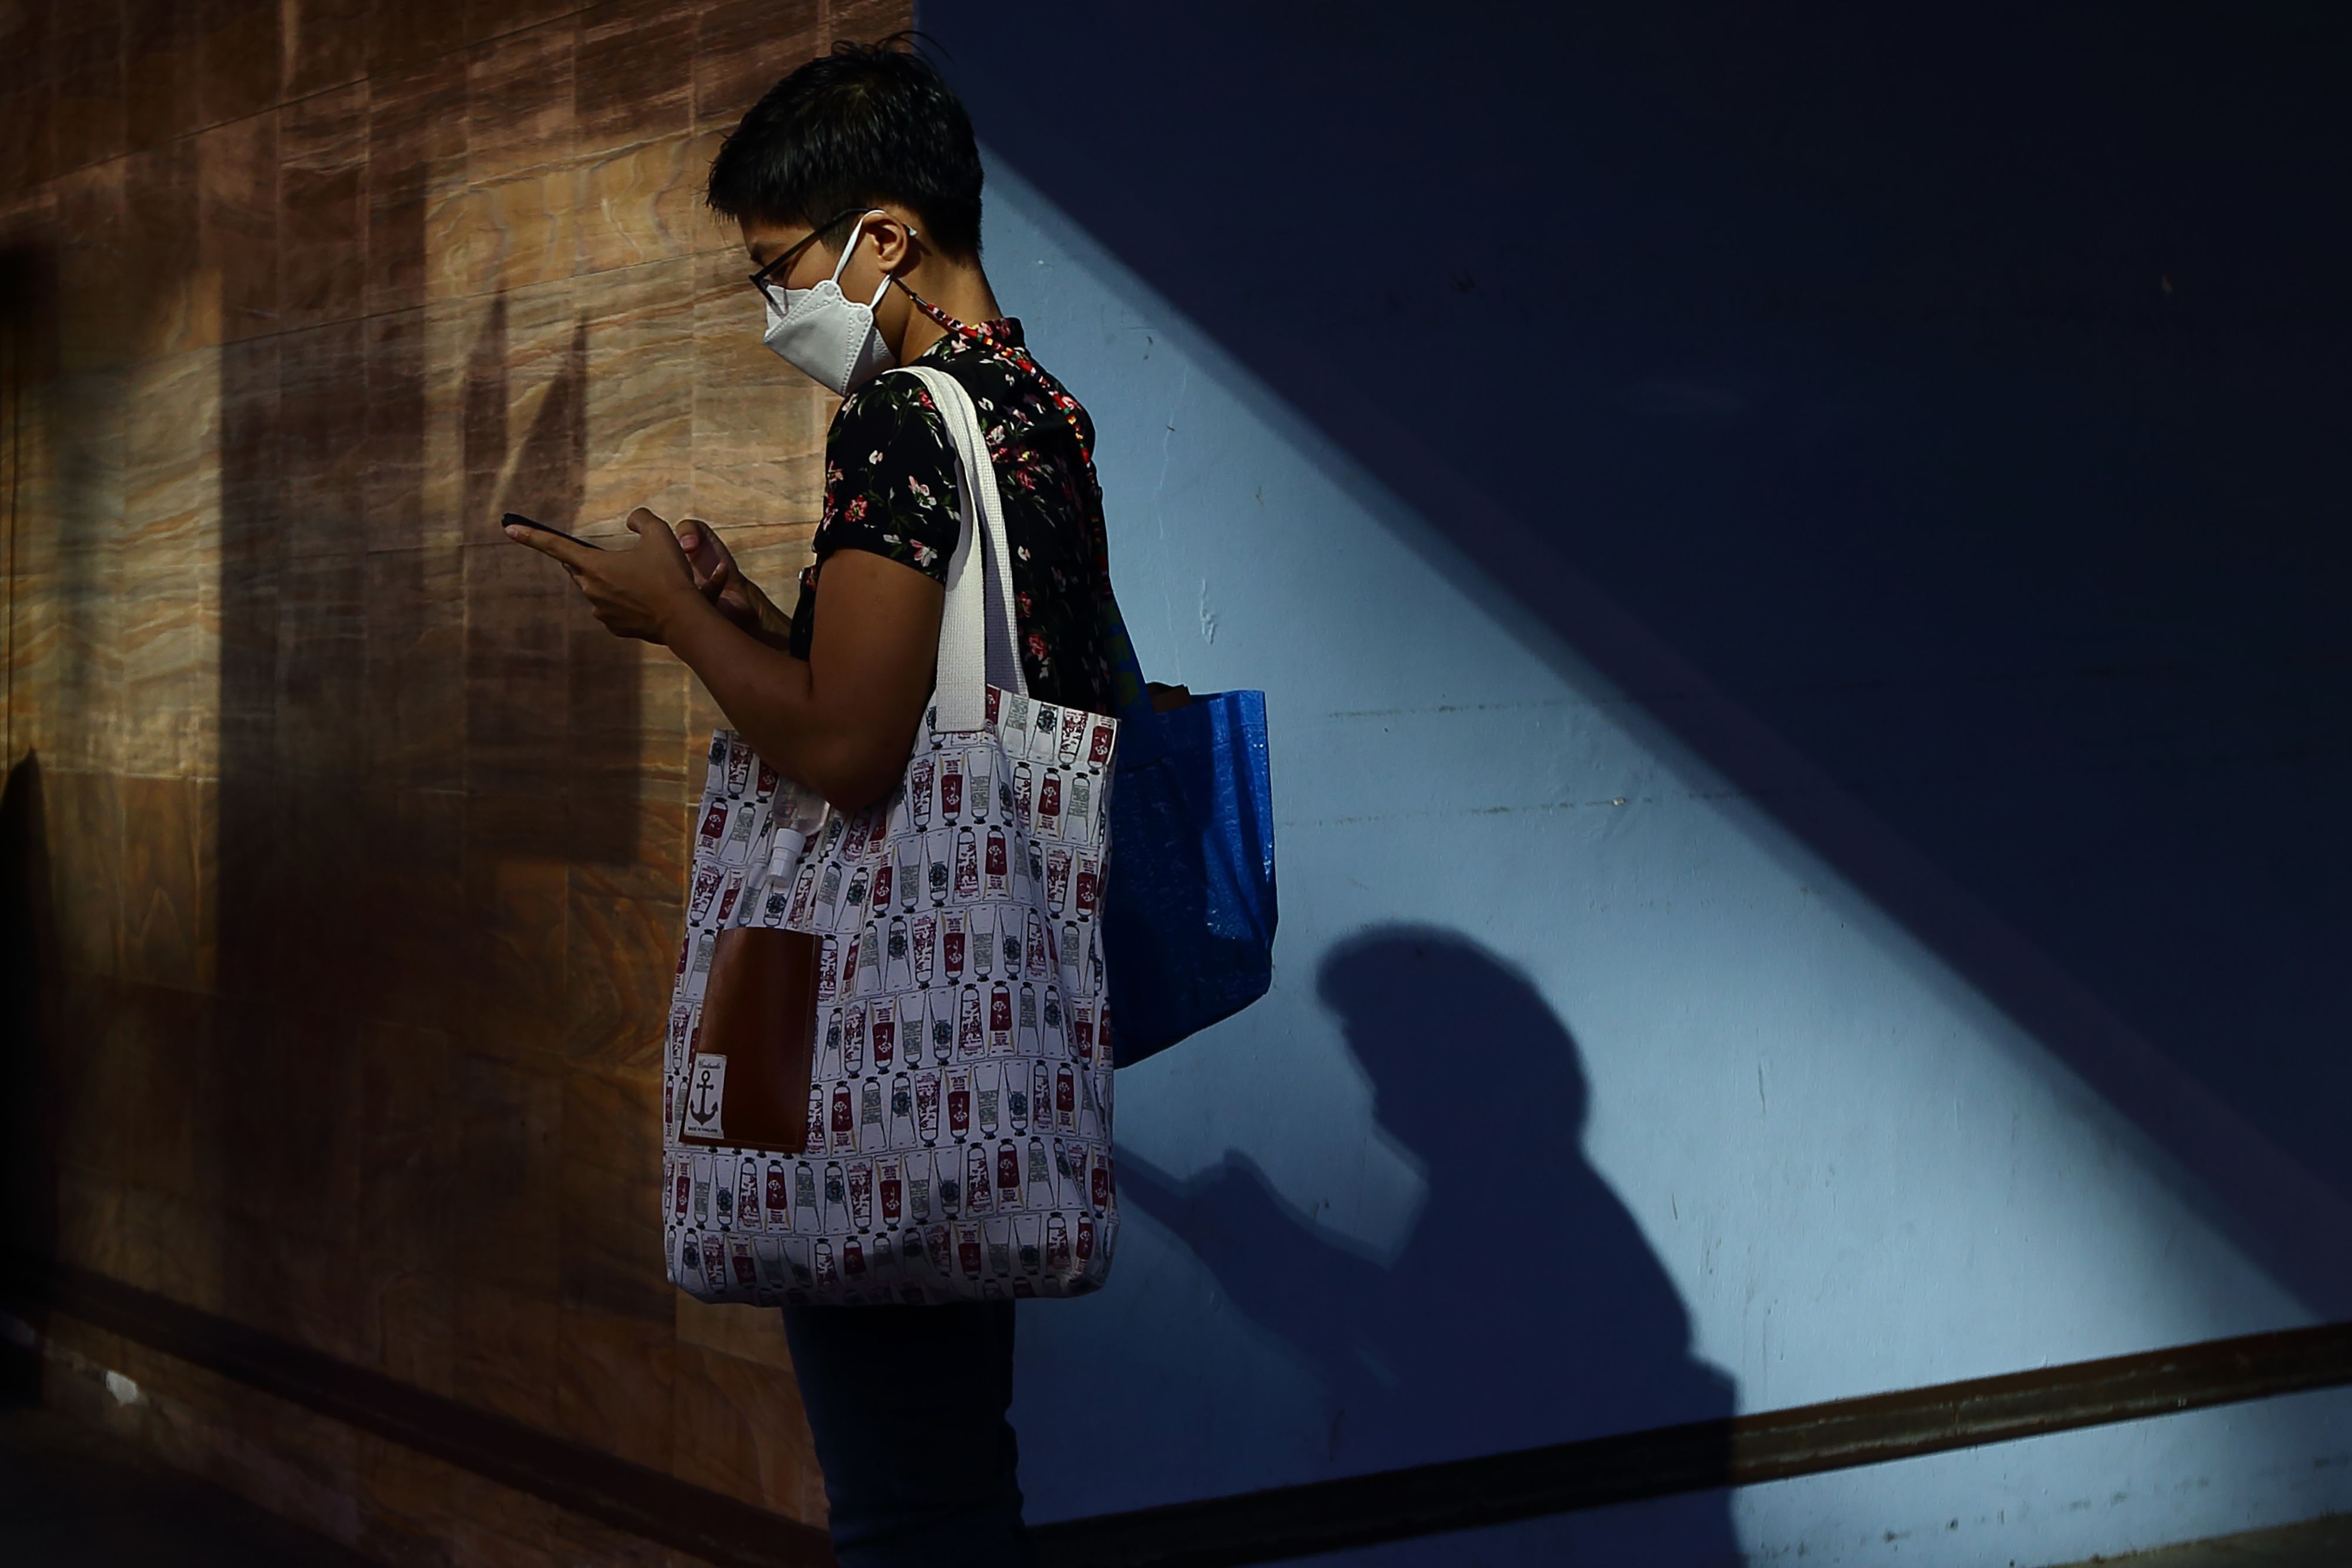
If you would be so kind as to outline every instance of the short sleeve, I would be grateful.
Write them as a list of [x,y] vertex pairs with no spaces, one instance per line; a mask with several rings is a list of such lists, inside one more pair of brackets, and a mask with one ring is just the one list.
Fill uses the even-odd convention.
[[823,517],[813,544],[819,561],[840,549],[860,549],[903,562],[944,583],[958,535],[958,503],[954,458],[941,420],[923,383],[910,376],[883,374],[843,402],[828,434]]

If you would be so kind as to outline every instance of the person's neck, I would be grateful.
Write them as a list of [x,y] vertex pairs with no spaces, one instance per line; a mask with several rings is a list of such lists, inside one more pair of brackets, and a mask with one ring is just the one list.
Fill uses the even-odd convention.
[[[936,262],[912,269],[903,278],[906,287],[949,318],[967,324],[995,320],[1002,312],[982,269],[975,263]],[[947,335],[946,330],[910,300],[905,300],[905,314],[897,340],[888,345],[899,364],[910,363]]]

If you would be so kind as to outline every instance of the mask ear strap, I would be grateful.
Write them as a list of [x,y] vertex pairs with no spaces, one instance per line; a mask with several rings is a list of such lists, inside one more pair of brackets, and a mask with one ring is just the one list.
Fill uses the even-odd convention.
[[862,231],[866,214],[860,215],[844,245],[831,279],[838,288],[839,281],[855,249],[856,245]]

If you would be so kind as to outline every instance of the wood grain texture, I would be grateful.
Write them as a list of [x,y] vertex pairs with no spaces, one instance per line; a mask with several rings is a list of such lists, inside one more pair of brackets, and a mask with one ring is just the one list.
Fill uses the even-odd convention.
[[[711,520],[783,601],[808,553],[829,401],[765,353],[736,235],[703,210],[700,185],[719,137],[764,89],[833,37],[826,1],[507,0],[25,0],[0,18],[0,233],[39,267],[38,380],[13,466],[9,762],[38,758],[48,899],[42,1004],[49,1251],[310,1365],[502,1425],[483,1453],[562,1433],[627,1468],[611,1502],[591,1505],[356,1427],[272,1416],[289,1396],[104,1333],[89,1345],[171,1383],[180,1417],[138,1424],[138,1439],[388,1562],[749,1561],[754,1541],[824,1558],[816,1534],[776,1536],[783,1518],[821,1519],[822,1494],[774,1314],[681,1312],[660,1260],[656,1055],[677,933],[691,801],[714,709],[673,660],[604,634],[559,572],[496,533],[501,510],[613,537],[633,506]],[[680,1499],[706,1519],[661,1522]]]

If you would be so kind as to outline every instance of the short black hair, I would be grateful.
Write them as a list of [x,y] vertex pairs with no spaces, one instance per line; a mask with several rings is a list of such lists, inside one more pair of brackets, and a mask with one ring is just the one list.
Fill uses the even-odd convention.
[[711,165],[707,189],[709,207],[736,220],[822,225],[845,209],[893,202],[920,215],[922,236],[943,255],[976,258],[980,253],[982,171],[969,115],[935,68],[910,48],[908,34],[870,44],[845,42],[787,75],[766,92],[725,139]]

